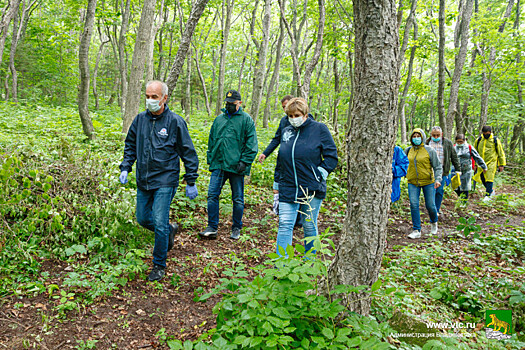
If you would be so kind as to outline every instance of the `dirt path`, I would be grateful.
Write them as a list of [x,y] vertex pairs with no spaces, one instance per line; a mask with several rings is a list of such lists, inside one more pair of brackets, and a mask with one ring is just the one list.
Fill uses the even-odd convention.
[[[75,311],[68,312],[66,318],[56,318],[55,299],[49,299],[47,293],[32,297],[10,297],[0,301],[0,349],[40,348],[45,349],[74,349],[80,344],[76,341],[97,341],[96,349],[139,349],[168,348],[158,342],[157,332],[164,328],[166,334],[182,340],[193,339],[216,325],[212,310],[217,299],[211,298],[205,303],[192,301],[197,292],[213,287],[223,275],[224,269],[244,262],[249,268],[265,261],[265,254],[274,251],[277,221],[267,204],[247,205],[244,223],[246,239],[235,241],[228,239],[231,222],[222,217],[218,240],[200,240],[196,234],[206,223],[205,217],[195,218],[199,225],[190,231],[182,230],[177,237],[175,247],[168,255],[167,276],[159,283],[147,283],[141,278],[135,279],[109,297]],[[443,205],[443,213],[440,218],[440,229],[447,234],[453,234],[460,215],[465,216],[470,211],[480,214],[477,223],[481,225],[484,233],[495,229],[493,224],[524,225],[525,212],[508,209],[503,212],[495,206],[480,205],[477,196],[473,196],[467,208],[455,209],[455,198],[445,198]],[[406,236],[411,230],[410,213],[407,200],[392,209],[388,226],[388,251],[398,245],[414,244],[428,240],[428,216],[422,206],[423,237],[418,240],[409,240]],[[49,283],[59,284],[67,273],[68,267],[64,261],[42,261],[43,270],[49,272]],[[342,221],[341,217],[335,217],[330,209],[319,218],[321,232],[327,229],[336,233],[333,241],[337,241]],[[508,186],[507,193],[517,193],[516,189]],[[295,236],[303,236],[297,230]],[[255,219],[263,216],[266,220]]]

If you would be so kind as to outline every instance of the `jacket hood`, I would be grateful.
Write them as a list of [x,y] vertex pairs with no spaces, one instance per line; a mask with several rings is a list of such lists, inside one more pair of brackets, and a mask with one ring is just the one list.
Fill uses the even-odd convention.
[[[410,137],[410,141],[411,145],[415,147],[419,147],[419,146],[424,145],[425,139],[426,141],[426,136],[425,132],[421,129],[419,128],[415,128],[411,134]],[[417,146],[418,145],[413,144],[412,139],[414,133],[420,133],[421,135],[422,141],[421,145]]]

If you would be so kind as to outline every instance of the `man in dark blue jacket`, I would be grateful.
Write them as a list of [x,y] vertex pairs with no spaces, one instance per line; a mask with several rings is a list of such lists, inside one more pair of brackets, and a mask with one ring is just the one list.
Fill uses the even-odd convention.
[[178,228],[177,224],[169,224],[169,211],[171,202],[176,192],[179,183],[180,159],[184,162],[186,172],[183,179],[186,183],[186,195],[193,200],[198,194],[195,183],[198,176],[198,158],[184,119],[170,110],[166,103],[168,95],[168,88],[165,83],[158,81],[151,81],[146,84],[146,102],[147,110],[137,115],[129,128],[125,141],[124,158],[120,166],[121,174],[119,179],[122,184],[127,183],[127,176],[136,160],[137,204],[136,217],[140,225],[155,233],[155,243],[153,251],[153,268],[148,277],[149,281],[160,280],[165,274],[167,252],[173,248],[175,235]]

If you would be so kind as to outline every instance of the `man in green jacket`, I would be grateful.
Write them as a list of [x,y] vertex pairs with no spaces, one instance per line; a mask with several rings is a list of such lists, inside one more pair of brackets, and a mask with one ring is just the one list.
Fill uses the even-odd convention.
[[240,93],[235,90],[231,90],[226,93],[225,106],[220,115],[215,119],[211,128],[208,142],[207,161],[211,174],[208,192],[208,227],[198,234],[202,237],[216,239],[219,220],[219,198],[223,185],[229,180],[232,193],[233,209],[231,239],[238,239],[240,235],[244,205],[244,176],[249,175],[251,166],[258,152],[258,146],[255,125],[250,115],[243,111]]
[[[435,150],[442,165],[443,172],[442,173],[443,180],[440,186],[435,190],[435,203],[438,214],[440,214],[440,209],[444,193],[444,187],[450,183],[450,178],[449,176],[451,168],[451,162],[456,170],[461,169],[457,153],[451,140],[444,137],[441,127],[435,125],[431,130],[431,138],[427,139],[426,144],[433,148]],[[461,175],[461,171],[457,173]]]

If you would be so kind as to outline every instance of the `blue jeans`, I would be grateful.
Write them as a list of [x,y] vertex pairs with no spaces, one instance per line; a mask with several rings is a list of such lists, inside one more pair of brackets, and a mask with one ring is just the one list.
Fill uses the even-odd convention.
[[171,203],[177,189],[176,187],[166,187],[147,191],[137,189],[137,200],[136,217],[139,224],[145,228],[155,233],[155,243],[153,251],[153,263],[165,267],[166,265],[168,242],[170,230],[169,221],[169,212]]
[[413,226],[413,230],[421,230],[421,223],[419,205],[420,194],[422,189],[424,194],[425,202],[426,207],[430,217],[430,222],[434,223],[438,221],[437,210],[435,204],[435,192],[433,183],[422,187],[408,183],[408,190],[410,203],[411,215]]
[[[317,220],[318,214],[321,206],[322,200],[314,197],[308,205],[304,204],[279,202],[279,225],[277,237],[277,254],[281,255],[278,248],[281,247],[286,251],[286,247],[292,244],[293,230],[297,217],[298,210],[303,213],[303,221],[304,237],[314,237],[318,235]],[[313,241],[305,242],[305,253],[313,249]],[[311,252],[315,253],[315,249]]]
[[233,211],[232,219],[233,223],[232,228],[242,228],[242,219],[244,207],[244,176],[221,170],[213,170],[211,176],[208,191],[207,203],[208,215],[208,227],[217,230],[219,221],[219,197],[226,180],[229,180],[232,193]]

